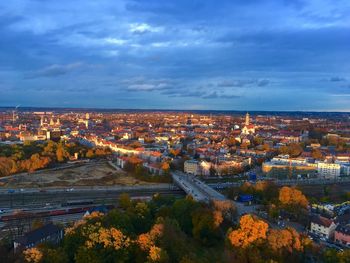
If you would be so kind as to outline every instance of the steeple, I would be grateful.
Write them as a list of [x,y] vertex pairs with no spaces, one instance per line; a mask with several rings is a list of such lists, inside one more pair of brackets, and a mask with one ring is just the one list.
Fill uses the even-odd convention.
[[250,118],[249,113],[246,113],[245,122],[245,126],[249,126],[250,124]]

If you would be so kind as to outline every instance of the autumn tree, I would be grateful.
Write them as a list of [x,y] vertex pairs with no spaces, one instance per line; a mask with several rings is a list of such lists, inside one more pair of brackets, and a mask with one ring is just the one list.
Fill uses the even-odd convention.
[[56,158],[58,162],[62,162],[66,160],[69,156],[69,154],[66,149],[63,143],[59,143],[57,146],[56,153]]
[[312,157],[312,158],[317,159],[322,159],[323,157],[322,152],[318,149],[314,149],[314,151],[313,149],[311,153]]
[[236,247],[245,248],[249,246],[255,242],[259,240],[263,240],[267,238],[268,224],[263,221],[253,217],[252,215],[248,214],[241,217],[239,227],[237,230],[233,230],[228,234],[228,238],[232,246]]
[[222,217],[230,222],[232,222],[236,216],[237,214],[237,209],[233,202],[229,200],[214,200],[213,202],[212,200],[212,205],[215,211],[217,211],[221,213]]
[[40,262],[43,256],[42,252],[38,249],[34,247],[35,248],[30,248],[23,251],[25,261],[31,263],[36,263]]
[[301,191],[290,187],[285,186],[281,188],[279,192],[279,199],[280,203],[284,206],[289,206],[307,208],[308,202],[307,198],[305,196]]
[[298,251],[302,251],[303,247],[301,238],[299,234],[295,229],[291,228],[281,229],[283,230],[274,229],[270,230],[269,234],[268,235],[268,243],[271,248],[275,251],[279,251],[283,250],[287,251],[291,254],[294,250]]
[[174,156],[175,158],[181,153],[181,149],[171,149],[170,152],[170,154]]
[[94,153],[93,149],[89,149],[86,153],[86,158],[90,158],[88,159],[93,158],[95,157],[95,153]]

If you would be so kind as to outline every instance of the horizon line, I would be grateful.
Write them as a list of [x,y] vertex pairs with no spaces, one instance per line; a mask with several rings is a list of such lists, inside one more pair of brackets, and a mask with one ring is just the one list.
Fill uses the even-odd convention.
[[52,106],[20,106],[20,107],[12,105],[13,106],[0,106],[0,109],[18,109],[16,110],[25,109],[56,109],[61,110],[65,109],[80,110],[105,110],[114,111],[112,110],[119,111],[171,111],[182,112],[187,111],[192,112],[229,112],[269,112],[298,113],[296,112],[305,113],[350,113],[350,110],[343,111],[335,110],[249,110],[247,109],[243,110],[225,109],[227,110],[209,109],[173,109],[143,108],[113,108],[105,107],[107,108],[99,107],[78,107],[72,106],[68,107]]

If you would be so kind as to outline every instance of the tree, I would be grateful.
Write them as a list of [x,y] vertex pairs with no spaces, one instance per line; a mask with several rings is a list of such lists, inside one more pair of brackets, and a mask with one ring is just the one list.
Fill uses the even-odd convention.
[[322,152],[318,149],[313,149],[311,155],[312,153],[312,158],[317,159],[322,159],[323,157]]
[[125,193],[121,193],[123,194],[120,194],[118,201],[119,206],[124,209],[126,210],[126,209],[130,208],[132,204],[129,194]]
[[281,188],[279,192],[279,200],[283,206],[289,206],[298,207],[307,208],[308,202],[307,198],[303,194],[301,191],[290,187],[285,186]]
[[287,228],[285,229],[280,230],[274,229],[270,230],[268,237],[268,243],[272,250],[277,251],[281,251],[282,249],[291,253],[295,250],[298,251],[302,251],[303,247],[301,238],[299,234],[295,229],[291,228]]
[[181,150],[182,149],[171,149],[170,152],[170,154],[174,156],[175,158],[180,154]]
[[295,143],[291,143],[289,146],[289,153],[292,157],[296,157],[300,155],[302,153],[303,149],[300,145],[300,144]]
[[24,256],[25,260],[26,261],[30,263],[36,263],[40,262],[43,256],[42,252],[38,249],[34,247],[35,248],[30,248],[23,251]]
[[42,263],[68,263],[69,261],[68,257],[64,250],[61,248],[57,248],[59,249],[47,249],[44,253],[42,260]]
[[199,204],[195,202],[194,202],[192,198],[188,198],[184,199],[176,200],[171,209],[173,216],[177,221],[179,223],[180,227],[185,233],[190,234],[192,233],[192,229],[193,227],[191,213],[196,210],[199,206]]
[[94,158],[95,155],[93,149],[89,149],[86,154],[86,158],[90,158],[88,159],[93,158]]
[[62,162],[66,160],[69,156],[69,154],[62,143],[59,143],[57,147],[56,154],[56,158],[58,162]]
[[228,238],[232,246],[237,247],[245,248],[249,246],[253,243],[261,239],[266,239],[267,235],[268,228],[268,224],[263,221],[253,217],[252,215],[248,214],[241,217],[240,222],[240,227],[236,230],[234,230],[228,234]]
[[237,209],[233,202],[229,200],[222,200],[224,201],[218,200],[214,200],[212,203],[213,207],[215,210],[220,212],[224,219],[228,220],[229,222],[233,222],[233,221],[237,214]]
[[217,240],[219,235],[217,230],[223,219],[221,213],[219,214],[211,213],[210,209],[204,208],[200,208],[193,212],[192,217],[192,221],[193,227],[192,231],[193,237],[199,241],[204,245],[214,245]]

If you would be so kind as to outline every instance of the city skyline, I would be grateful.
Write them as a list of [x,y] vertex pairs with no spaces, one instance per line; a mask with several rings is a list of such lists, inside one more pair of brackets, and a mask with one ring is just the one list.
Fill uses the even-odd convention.
[[25,106],[132,109],[217,110],[324,111],[349,111],[350,94],[349,57],[348,44],[350,40],[350,2],[338,1],[336,5],[331,1],[276,1],[270,0],[253,2],[247,1],[221,1],[220,4],[213,1],[186,1],[166,2],[153,0],[146,3],[134,0],[116,1],[101,1],[97,4],[92,1],[24,1],[19,0],[0,4],[0,29],[2,33],[0,44],[0,107],[19,105]]

